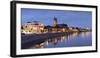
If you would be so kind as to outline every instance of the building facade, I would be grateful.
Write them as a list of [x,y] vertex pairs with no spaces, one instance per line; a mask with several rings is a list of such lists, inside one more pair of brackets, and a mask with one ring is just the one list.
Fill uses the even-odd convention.
[[33,22],[28,22],[24,25],[22,27],[22,33],[26,34],[30,34],[34,33],[39,34],[37,33],[42,33],[44,29],[44,25],[40,22],[39,21],[35,21]]

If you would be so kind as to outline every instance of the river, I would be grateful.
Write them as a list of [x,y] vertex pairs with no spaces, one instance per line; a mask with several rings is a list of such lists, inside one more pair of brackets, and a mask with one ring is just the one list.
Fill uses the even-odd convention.
[[27,49],[43,48],[55,48],[68,47],[74,47],[87,46],[92,46],[92,32],[74,32],[74,33],[63,36],[61,36],[53,38],[49,38],[45,40],[44,41],[44,42],[37,44],[33,45]]

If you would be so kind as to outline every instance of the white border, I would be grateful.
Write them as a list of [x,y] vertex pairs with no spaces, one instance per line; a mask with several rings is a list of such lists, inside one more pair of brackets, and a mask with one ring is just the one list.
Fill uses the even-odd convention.
[[[16,7],[16,24],[17,22],[16,27],[17,25],[16,34],[16,51],[17,53],[15,54],[19,55],[32,54],[48,53],[61,52],[70,52],[81,51],[96,50],[95,48],[96,44],[95,38],[96,40],[95,33],[96,33],[95,30],[95,26],[96,22],[95,24],[96,18],[95,20],[96,16],[95,18],[95,12],[96,12],[95,8],[91,8],[77,7],[73,7],[69,6],[71,7],[67,6],[56,6],[52,5],[54,6],[50,5],[43,5],[29,4],[17,4]],[[52,9],[56,10],[54,9],[61,10],[68,10],[83,11],[92,11],[92,46],[78,47],[64,48],[60,48],[46,49],[31,49],[21,50],[21,31],[20,33],[21,29],[18,27],[21,27],[21,19],[20,21],[21,15],[21,8],[28,8],[43,9]]]

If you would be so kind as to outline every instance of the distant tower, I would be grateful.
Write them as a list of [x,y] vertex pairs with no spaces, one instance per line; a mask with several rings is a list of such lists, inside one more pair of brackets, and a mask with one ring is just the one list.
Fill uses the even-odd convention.
[[58,21],[57,23],[57,19],[58,18],[54,17],[54,27],[57,27]]

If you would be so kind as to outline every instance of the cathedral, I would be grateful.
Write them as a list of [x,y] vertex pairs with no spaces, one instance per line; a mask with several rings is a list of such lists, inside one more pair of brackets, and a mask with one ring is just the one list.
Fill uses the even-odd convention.
[[26,24],[22,26],[21,29],[22,33],[25,34],[35,34],[33,33],[37,34],[44,33],[52,32],[50,33],[57,32],[67,32],[68,30],[69,29],[67,24],[58,24],[57,18],[55,16],[53,19],[53,26],[48,25],[46,26],[42,23],[38,21],[29,22],[25,23]]

